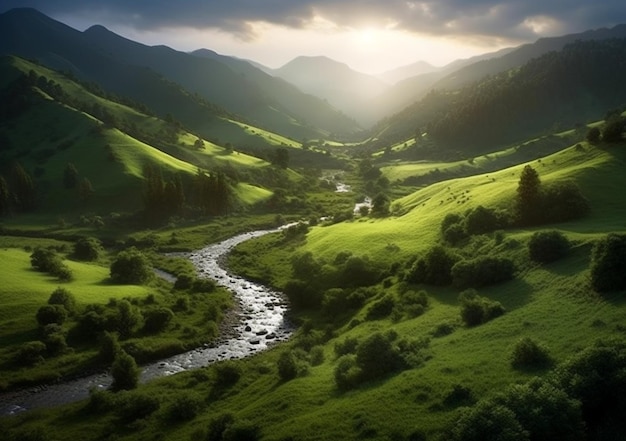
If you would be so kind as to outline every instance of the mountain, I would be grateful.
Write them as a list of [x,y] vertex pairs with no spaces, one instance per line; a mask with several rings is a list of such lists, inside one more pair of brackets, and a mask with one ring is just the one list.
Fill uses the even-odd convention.
[[274,75],[284,79],[304,91],[322,98],[337,108],[364,124],[369,124],[375,121],[371,111],[365,104],[370,99],[382,93],[388,87],[385,83],[374,77],[355,71],[345,64],[322,56],[313,57],[300,56],[280,68],[273,71]]
[[623,108],[626,103],[626,84],[623,80],[626,76],[626,39],[617,39],[577,41],[558,51],[549,52],[516,68],[486,77],[479,81],[456,90],[433,90],[418,102],[377,126],[377,137],[383,143],[391,144],[413,138],[417,128],[428,133],[428,139],[435,142],[437,152],[463,152],[464,157],[479,152],[485,152],[499,146],[578,124],[583,124],[590,120],[601,119],[610,109]]
[[[262,86],[237,74],[222,62],[177,51],[164,46],[147,46],[124,38],[100,26],[95,26],[82,33],[54,20],[33,9],[15,9],[0,15],[0,54],[13,54],[36,59],[49,66],[73,72],[78,77],[84,80],[96,82],[108,91],[127,96],[145,103],[159,112],[171,113],[196,130],[202,121],[196,121],[190,108],[182,118],[179,114],[179,106],[173,106],[159,93],[155,93],[155,81],[172,86],[172,82],[183,88],[176,97],[180,101],[195,95],[233,114],[239,114],[248,122],[298,138],[319,136],[321,132],[349,133],[358,129],[355,123],[320,100],[316,102],[310,97],[301,96],[302,100],[311,103],[311,112],[306,108],[289,109],[273,98],[283,92],[278,85],[272,92],[265,91]],[[284,93],[294,96],[297,92],[291,90]],[[162,109],[165,104],[168,110]]]
[[[243,154],[228,154],[227,149],[203,140],[201,149],[196,147],[197,137],[168,122],[161,120],[120,102],[110,101],[96,86],[84,86],[56,71],[14,56],[0,57],[0,73],[3,79],[0,83],[0,138],[0,173],[10,173],[9,167],[16,161],[32,175],[37,189],[37,210],[50,214],[72,214],[89,211],[104,212],[124,211],[131,212],[142,207],[146,166],[155,167],[168,179],[176,175],[191,193],[191,183],[199,168],[233,174],[246,174],[248,182],[232,182],[233,204],[238,207],[246,201],[254,203],[253,194],[266,199],[272,192],[257,186],[250,185],[250,181],[260,182],[266,176],[262,169],[270,165],[266,162]],[[65,177],[68,164],[73,164],[75,175],[73,185],[68,185]],[[89,183],[87,194],[81,186],[86,179]]]
[[376,77],[390,84],[394,84],[405,79],[438,71],[442,68],[436,67],[425,61],[418,61],[409,65],[399,67],[376,75]]
[[604,28],[596,30],[592,30],[558,37],[542,38],[533,43],[523,45],[503,55],[489,58],[459,68],[434,84],[434,88],[451,90],[474,81],[477,81],[488,75],[493,75],[522,65],[548,52],[562,50],[566,45],[577,41],[604,40],[614,38],[626,38],[626,24],[621,24],[609,29]]

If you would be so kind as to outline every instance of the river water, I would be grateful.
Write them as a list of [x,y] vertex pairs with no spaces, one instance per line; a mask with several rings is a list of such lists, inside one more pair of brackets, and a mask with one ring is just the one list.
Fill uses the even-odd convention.
[[[254,231],[242,234],[185,255],[193,262],[200,276],[214,279],[220,285],[226,287],[233,292],[238,305],[239,320],[232,333],[221,340],[187,352],[143,366],[140,378],[141,382],[204,366],[220,360],[243,358],[254,354],[290,337],[293,331],[292,325],[288,323],[285,317],[287,306],[281,293],[231,274],[221,266],[220,262],[233,247],[247,240],[280,231],[280,229]],[[108,373],[101,373],[63,382],[0,394],[0,415],[9,415],[36,408],[60,405],[88,398],[90,389],[95,388],[105,389],[111,385],[112,379]]]

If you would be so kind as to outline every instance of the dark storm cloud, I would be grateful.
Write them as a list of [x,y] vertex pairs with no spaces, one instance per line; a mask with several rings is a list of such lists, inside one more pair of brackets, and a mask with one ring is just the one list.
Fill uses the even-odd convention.
[[[344,27],[357,27],[361,25],[394,25],[399,29],[427,34],[469,37],[529,38],[537,35],[530,25],[559,25],[542,29],[544,33],[562,33],[609,26],[626,22],[626,7],[623,0],[496,0],[228,0],[80,0],[3,0],[0,8],[4,10],[14,7],[31,6],[53,16],[79,15],[83,20],[93,17],[93,22],[118,23],[141,29],[155,29],[166,27],[216,28],[247,38],[252,38],[249,22],[262,21],[294,28],[304,28],[316,14]],[[541,34],[542,27],[534,27]]]

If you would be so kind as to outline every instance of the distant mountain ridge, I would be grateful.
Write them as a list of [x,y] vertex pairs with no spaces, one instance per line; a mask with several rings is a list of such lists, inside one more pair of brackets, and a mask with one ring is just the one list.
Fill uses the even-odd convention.
[[378,116],[372,116],[364,103],[381,94],[387,89],[388,85],[376,77],[361,73],[352,69],[347,65],[324,56],[299,56],[278,69],[272,70],[272,74],[285,80],[296,86],[301,90],[324,99],[332,105],[366,125],[374,123]]
[[[180,84],[184,89],[205,99],[260,126],[298,138],[316,137],[323,133],[351,133],[359,129],[357,124],[319,99],[301,93],[285,83],[267,79],[274,87],[269,92],[251,78],[240,76],[223,62],[178,51],[165,46],[148,46],[126,39],[100,26],[93,26],[83,33],[58,22],[33,9],[21,8],[12,10],[0,15],[0,54],[14,54],[25,57],[38,59],[51,67],[73,72],[80,78],[101,84],[105,89],[143,102],[161,112],[166,109],[159,109],[159,103],[155,96],[155,92],[144,85],[144,78],[152,76],[153,88],[157,77]],[[189,121],[195,118],[190,108],[184,116],[174,115],[179,119]],[[292,102],[307,103],[291,108]],[[281,102],[282,96],[291,98]],[[170,109],[172,114],[176,114],[176,109]]]

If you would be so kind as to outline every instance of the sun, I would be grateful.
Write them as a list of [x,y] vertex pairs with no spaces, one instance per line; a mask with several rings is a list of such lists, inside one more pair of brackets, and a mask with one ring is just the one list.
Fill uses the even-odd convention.
[[376,29],[370,28],[363,29],[357,30],[356,29],[354,37],[358,45],[365,47],[375,44],[379,39],[379,33]]

